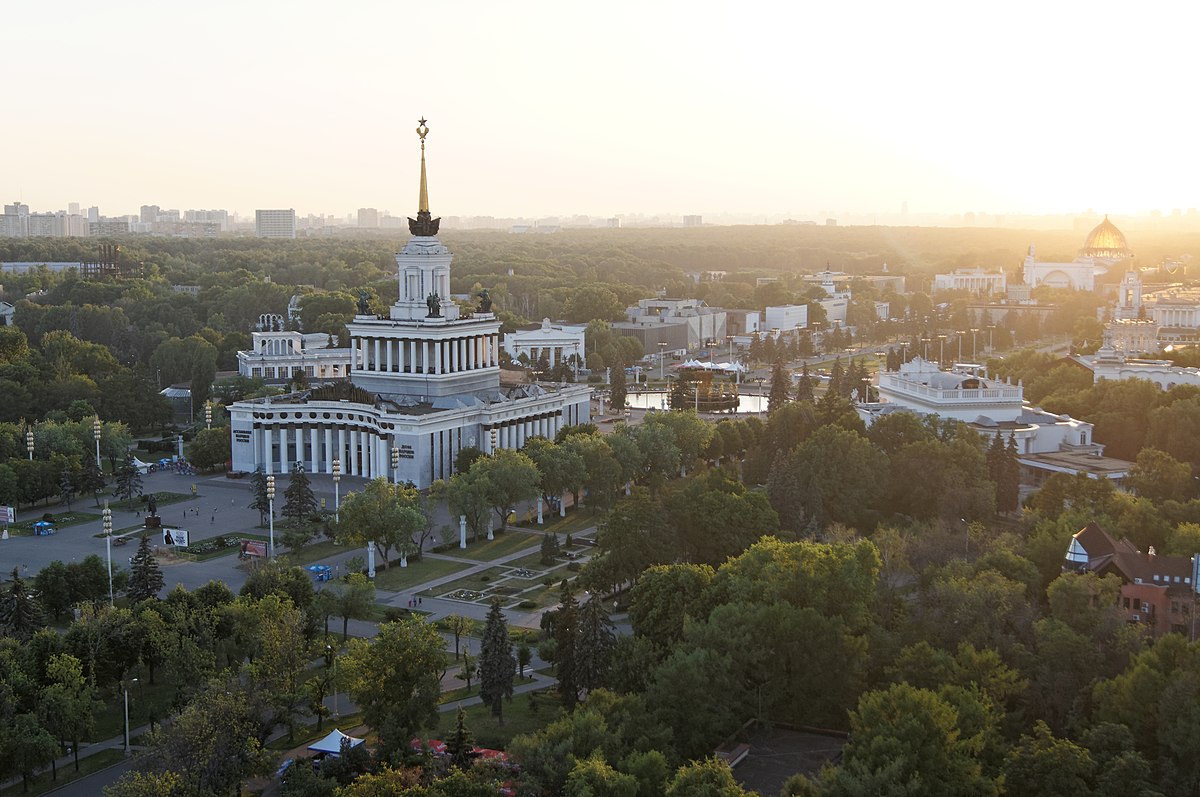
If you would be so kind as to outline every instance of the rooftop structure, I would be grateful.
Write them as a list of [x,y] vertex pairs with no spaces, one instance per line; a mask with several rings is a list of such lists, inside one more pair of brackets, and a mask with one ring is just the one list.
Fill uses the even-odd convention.
[[1168,632],[1190,633],[1196,601],[1197,556],[1159,556],[1152,546],[1144,553],[1126,539],[1115,539],[1094,523],[1090,523],[1073,536],[1064,559],[1063,572],[1090,572],[1102,575],[1115,575],[1123,581],[1118,608],[1128,621],[1145,625],[1155,639]]

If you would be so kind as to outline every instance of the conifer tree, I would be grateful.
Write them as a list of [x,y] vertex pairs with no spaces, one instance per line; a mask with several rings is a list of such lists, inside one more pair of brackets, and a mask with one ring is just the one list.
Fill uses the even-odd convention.
[[790,397],[790,377],[785,370],[782,359],[776,359],[773,365],[770,390],[768,398],[768,414],[772,414],[787,403]]
[[559,548],[557,540],[557,535],[551,532],[545,532],[541,543],[540,552],[540,558],[543,565],[554,565]]
[[795,401],[812,403],[815,399],[814,397],[813,384],[806,362],[802,368],[801,374],[796,386],[795,397]]
[[446,750],[452,767],[464,769],[470,766],[471,760],[470,755],[474,745],[474,741],[466,725],[465,712],[460,705],[457,714],[455,730],[446,742]]
[[289,484],[285,492],[285,504],[281,513],[296,525],[313,516],[316,512],[318,504],[311,487],[311,482],[301,462],[295,462],[292,467]]
[[581,608],[575,647],[576,665],[575,669],[577,686],[589,691],[604,685],[610,665],[616,637],[613,625],[599,597],[594,596]]
[[1018,452],[1014,435],[1010,435],[1001,460],[1000,479],[996,505],[999,512],[1009,513],[1015,511],[1019,508],[1020,466],[1018,459]]
[[827,394],[832,394],[835,396],[839,396],[843,395],[843,391],[842,384],[844,380],[844,369],[838,356],[835,360],[830,372],[830,379],[827,388]]
[[481,643],[479,667],[480,696],[484,704],[490,707],[493,715],[503,724],[503,698],[512,698],[516,663],[506,621],[498,600],[493,600],[486,621]]
[[79,489],[79,493],[89,493],[93,494],[97,506],[99,506],[98,494],[106,485],[105,481],[101,472],[91,458],[86,458],[82,468]]
[[140,474],[134,463],[132,454],[127,452],[124,461],[119,467],[116,474],[116,496],[123,500],[130,501],[135,495],[140,496],[144,493]]
[[627,385],[623,362],[617,360],[611,367],[610,407],[619,412],[623,411],[626,403],[627,395]]
[[263,470],[260,466],[252,473],[251,482],[252,502],[248,507],[260,511],[260,526],[266,525],[266,515],[270,510],[270,503],[267,492],[267,480]]
[[11,581],[9,589],[0,608],[0,636],[10,636],[22,642],[28,641],[35,633],[46,625],[45,617],[39,602],[31,595],[28,587],[20,575],[19,568],[14,567],[11,573]]
[[560,607],[554,615],[555,666],[560,696],[564,706],[569,710],[573,709],[578,700],[578,685],[576,679],[577,658],[575,650],[579,618],[578,605],[574,597],[570,583],[564,579],[561,585]]
[[62,502],[66,504],[70,512],[75,493],[75,487],[72,481],[69,467],[64,467],[60,480],[60,494]]
[[165,582],[160,568],[151,551],[148,535],[142,534],[137,550],[132,558],[127,593],[130,601],[133,605],[145,599],[155,598],[162,589]]

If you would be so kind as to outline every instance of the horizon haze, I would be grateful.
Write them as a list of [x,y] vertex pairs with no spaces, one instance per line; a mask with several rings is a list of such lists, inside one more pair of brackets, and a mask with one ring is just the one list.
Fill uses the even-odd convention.
[[[1090,209],[1115,215],[1196,207],[1200,168],[1191,134],[1198,112],[1183,100],[1190,53],[1188,6],[1120,7],[1120,18],[1084,4],[1006,6],[1001,14],[953,3],[730,7],[714,4],[619,2],[598,7],[533,2],[518,15],[503,6],[472,1],[427,7],[366,1],[342,7],[306,2],[151,7],[124,0],[102,6],[66,1],[52,15],[29,3],[8,9],[8,62],[22,74],[9,85],[8,155],[0,168],[0,192],[39,211],[98,204],[104,215],[135,213],[141,204],[237,211],[279,207],[342,216],[364,206],[410,216],[417,209],[418,117],[429,119],[428,160],[431,208],[436,215],[493,216],[704,214],[823,219],[824,215],[912,213],[1071,214]],[[1111,47],[1112,58],[1097,56],[1098,42]]]

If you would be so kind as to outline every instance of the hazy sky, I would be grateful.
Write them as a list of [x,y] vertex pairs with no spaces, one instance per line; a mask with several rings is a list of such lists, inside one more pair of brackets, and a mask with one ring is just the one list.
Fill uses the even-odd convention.
[[896,212],[906,200],[911,212],[1073,212],[1088,208],[1115,213],[1200,206],[1194,35],[1200,12],[1193,4],[1072,2],[948,3],[536,2],[136,2],[86,2],[7,4],[0,35],[6,70],[0,143],[0,194],[44,210],[99,203],[103,214],[134,213],[143,202],[176,208],[294,207],[300,212],[344,214],[364,205],[412,214],[417,200],[417,117],[427,116],[431,207],[438,215],[657,214]]

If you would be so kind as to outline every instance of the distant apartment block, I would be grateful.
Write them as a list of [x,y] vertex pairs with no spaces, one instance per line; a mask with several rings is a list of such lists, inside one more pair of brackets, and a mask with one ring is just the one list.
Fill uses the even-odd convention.
[[378,228],[380,225],[380,212],[374,208],[360,208],[357,212],[357,225],[361,228]]
[[683,218],[683,227],[701,227],[703,223],[701,215],[685,215]]
[[228,231],[229,227],[229,216],[228,211],[220,209],[208,210],[202,209],[200,210],[188,210],[184,212],[183,221],[190,224],[215,224],[220,232]]
[[88,222],[89,235],[94,236],[108,236],[127,235],[130,231],[130,221],[123,219],[118,220],[110,219]]
[[283,238],[294,239],[296,235],[296,215],[294,209],[258,209],[256,213],[256,235],[261,238]]

